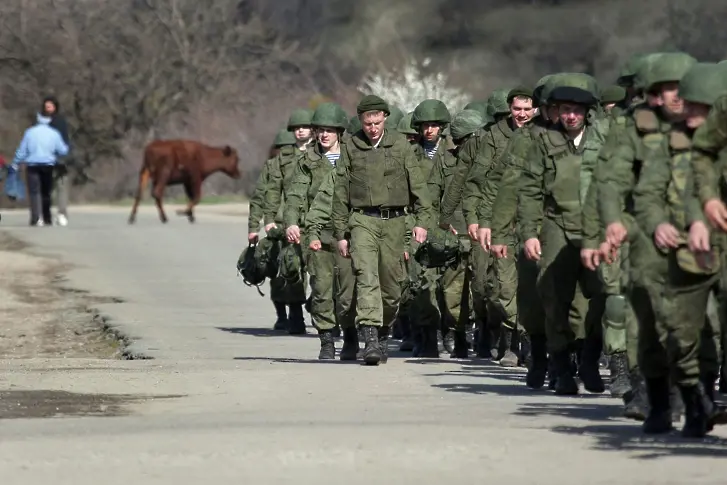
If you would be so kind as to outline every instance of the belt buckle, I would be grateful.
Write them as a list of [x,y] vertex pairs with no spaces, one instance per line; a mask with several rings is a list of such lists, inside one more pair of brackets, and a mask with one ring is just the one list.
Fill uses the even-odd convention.
[[381,220],[388,220],[390,217],[390,209],[381,209],[380,212],[380,216]]

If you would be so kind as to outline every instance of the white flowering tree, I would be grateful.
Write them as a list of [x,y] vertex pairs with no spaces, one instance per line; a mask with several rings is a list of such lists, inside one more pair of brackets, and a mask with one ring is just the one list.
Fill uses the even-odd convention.
[[400,70],[366,75],[357,89],[366,95],[374,94],[399,107],[406,113],[414,110],[419,103],[426,99],[438,99],[444,102],[452,114],[458,112],[471,100],[470,96],[458,89],[449,85],[447,75],[441,72],[425,74],[421,71],[432,62],[428,58],[420,63],[412,60]]

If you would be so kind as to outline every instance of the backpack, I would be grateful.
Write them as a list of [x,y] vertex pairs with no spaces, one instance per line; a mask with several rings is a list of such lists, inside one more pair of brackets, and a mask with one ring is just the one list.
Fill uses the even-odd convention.
[[305,266],[301,246],[298,244],[285,243],[281,248],[278,257],[278,272],[277,276],[284,281],[286,285],[292,285],[301,282],[305,277]]
[[257,251],[257,245],[252,243],[243,250],[237,261],[237,272],[247,286],[255,286],[259,294],[264,297],[264,295],[260,289],[260,286],[265,282],[265,275],[258,270],[255,259],[255,255]]
[[462,256],[462,250],[458,236],[454,235],[449,231],[440,228],[436,228],[429,232],[427,239],[424,243],[420,245],[415,254],[415,259],[423,268],[455,268],[460,264]]
[[284,231],[279,228],[273,228],[268,233],[257,245],[254,256],[254,260],[257,273],[271,279],[275,278],[278,274],[279,269],[278,262],[280,252],[284,242]]

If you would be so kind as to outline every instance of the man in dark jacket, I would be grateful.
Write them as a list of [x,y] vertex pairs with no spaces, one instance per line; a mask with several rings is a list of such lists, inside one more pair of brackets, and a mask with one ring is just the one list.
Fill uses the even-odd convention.
[[[61,226],[66,226],[68,222],[67,208],[68,202],[68,194],[70,182],[68,178],[68,171],[66,163],[68,160],[68,156],[58,161],[55,167],[55,186],[57,194],[57,212],[56,223]],[[44,99],[41,111],[42,115],[51,118],[50,126],[58,131],[66,145],[70,146],[67,123],[65,119],[60,113],[60,105],[57,99],[53,96],[49,96]]]

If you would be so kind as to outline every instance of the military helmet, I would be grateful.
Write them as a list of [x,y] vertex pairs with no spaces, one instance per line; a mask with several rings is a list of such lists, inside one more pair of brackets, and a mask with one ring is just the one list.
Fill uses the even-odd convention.
[[564,73],[559,78],[557,86],[552,89],[549,96],[549,100],[555,102],[571,102],[586,105],[595,105],[600,99],[600,94],[597,82],[592,76],[584,73]]
[[559,86],[561,79],[566,73],[558,73],[550,75],[546,82],[540,94],[540,104],[550,104],[550,95],[553,89]]
[[472,101],[465,106],[463,110],[472,110],[477,111],[480,115],[482,119],[485,124],[489,124],[494,122],[494,119],[488,113],[487,107],[488,105],[486,101]]
[[601,100],[601,104],[619,103],[625,100],[627,95],[626,90],[624,87],[616,85],[612,85],[606,87],[602,89],[600,94]]
[[535,86],[533,90],[533,101],[535,106],[538,106],[545,103],[541,96],[546,84],[553,76],[553,74],[549,74],[539,79]]
[[721,95],[727,94],[727,70],[724,65],[721,66],[714,63],[695,63],[684,75],[681,79],[679,85],[679,96],[684,100],[690,102],[703,104],[711,106]]
[[427,240],[417,248],[414,257],[417,262],[425,268],[454,268],[458,266],[461,260],[463,251],[459,237],[446,230],[436,227],[428,232]]
[[351,117],[348,123],[347,131],[352,134],[357,132],[361,130],[362,126],[358,115],[354,115],[356,116]]
[[685,74],[697,61],[695,58],[685,53],[677,52],[673,53],[664,53],[654,60],[647,72],[647,76],[645,90],[649,91],[658,84],[668,82],[678,82]]
[[451,134],[454,140],[462,139],[466,136],[476,132],[481,128],[485,126],[486,122],[481,115],[481,113],[473,109],[465,109],[456,114],[450,126]]
[[428,122],[444,124],[447,124],[451,122],[451,115],[447,107],[442,101],[434,99],[428,99],[421,102],[415,109],[412,116],[411,126],[416,128],[423,123]]
[[388,129],[395,130],[401,120],[404,116],[403,111],[398,107],[392,104],[389,105],[390,113],[385,122],[385,127]]
[[488,108],[488,114],[494,118],[499,115],[509,114],[510,111],[508,101],[508,96],[511,89],[502,89],[497,89],[491,93],[487,100]]
[[402,117],[397,126],[397,131],[405,135],[418,135],[418,132],[411,125],[412,117],[414,112],[412,111]]
[[633,54],[626,62],[620,70],[617,80],[617,85],[624,87],[630,87],[634,85],[635,77],[644,58],[650,54]]
[[664,54],[660,52],[658,53],[652,53],[641,57],[636,67],[636,73],[633,80],[633,87],[637,89],[644,90],[648,82],[648,77],[651,66]]
[[286,129],[282,129],[276,134],[273,145],[277,148],[290,145],[294,145],[298,142],[296,141],[294,134]]
[[318,106],[313,114],[311,124],[316,127],[326,127],[337,128],[344,131],[348,126],[348,116],[340,105],[336,103],[330,102],[328,103],[324,103]]
[[289,118],[287,126],[288,130],[292,130],[297,127],[303,127],[312,126],[312,118],[313,114],[311,110],[303,109],[295,109],[291,114]]

